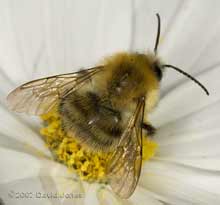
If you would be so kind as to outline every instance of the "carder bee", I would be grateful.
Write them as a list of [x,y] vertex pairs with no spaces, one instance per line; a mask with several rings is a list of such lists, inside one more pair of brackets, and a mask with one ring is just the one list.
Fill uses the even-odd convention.
[[71,136],[75,137],[93,151],[112,152],[111,156],[108,162],[107,174],[109,183],[116,194],[123,198],[129,198],[134,191],[138,182],[141,170],[142,162],[142,136],[145,129],[149,136],[154,133],[155,129],[147,120],[147,114],[152,111],[159,99],[160,82],[165,68],[172,68],[186,76],[196,83],[209,95],[207,89],[197,80],[185,72],[172,65],[164,64],[157,58],[157,51],[160,35],[160,17],[157,13],[158,27],[154,52],[150,53],[118,53],[106,58],[100,65],[86,70],[43,78],[26,83],[13,90],[8,96],[7,100],[11,109],[17,112],[22,112],[35,115],[41,115],[50,111],[54,106],[58,107],[63,129]]

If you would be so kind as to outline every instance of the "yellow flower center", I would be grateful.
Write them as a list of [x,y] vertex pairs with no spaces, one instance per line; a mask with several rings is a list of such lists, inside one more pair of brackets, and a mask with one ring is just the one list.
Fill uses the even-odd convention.
[[[101,182],[105,182],[105,179],[107,160],[106,160],[109,155],[108,153],[90,152],[87,150],[73,138],[68,136],[61,127],[61,123],[59,115],[56,108],[48,113],[41,116],[45,126],[41,128],[40,132],[44,139],[47,145],[51,151],[55,159],[56,160],[64,164],[72,171],[77,172],[81,179],[91,182],[96,181]],[[143,137],[143,160],[146,161],[152,158],[155,153],[157,148],[157,144],[147,137]]]

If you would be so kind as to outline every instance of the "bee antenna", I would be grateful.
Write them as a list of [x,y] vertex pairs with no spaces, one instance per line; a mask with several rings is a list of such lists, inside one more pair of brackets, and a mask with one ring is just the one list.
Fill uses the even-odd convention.
[[156,16],[157,16],[158,24],[157,31],[157,35],[155,45],[154,50],[155,56],[157,53],[157,47],[158,49],[160,35],[161,25],[160,15],[157,13]]
[[193,81],[202,88],[207,95],[209,95],[209,92],[204,85],[203,85],[196,79],[189,74],[185,72],[179,68],[176,67],[172,65],[164,64],[166,65],[162,65],[162,67],[168,67],[172,68],[180,73],[184,75]]

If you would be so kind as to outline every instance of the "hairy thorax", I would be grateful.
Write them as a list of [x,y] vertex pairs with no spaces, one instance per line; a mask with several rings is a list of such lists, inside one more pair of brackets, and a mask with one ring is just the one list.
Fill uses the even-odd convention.
[[78,138],[83,143],[89,145],[92,149],[97,150],[109,151],[117,145],[130,117],[131,117],[135,109],[137,103],[140,98],[145,97],[146,101],[146,110],[151,110],[157,101],[158,91],[158,81],[150,66],[152,63],[152,58],[144,55],[136,54],[130,54],[122,53],[109,58],[104,61],[104,69],[92,79],[83,87],[76,92],[70,94],[61,100],[59,108],[63,128],[71,135]]

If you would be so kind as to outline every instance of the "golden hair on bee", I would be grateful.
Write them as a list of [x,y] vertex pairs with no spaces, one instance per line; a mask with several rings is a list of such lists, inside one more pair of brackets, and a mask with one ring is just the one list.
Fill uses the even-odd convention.
[[112,189],[122,198],[128,198],[134,191],[139,179],[142,161],[142,135],[144,129],[148,135],[154,135],[155,129],[147,120],[147,115],[154,107],[158,101],[160,82],[165,68],[171,68],[175,70],[189,78],[197,84],[208,94],[208,90],[197,80],[187,73],[172,65],[161,63],[157,56],[160,34],[160,17],[157,13],[158,26],[157,35],[154,49],[154,53],[118,53],[106,58],[100,65],[89,69],[76,72],[48,77],[32,81],[21,85],[9,94],[7,99],[11,109],[18,112],[24,112],[30,114],[40,115],[48,112],[55,106],[57,106],[62,126],[68,135],[77,139],[88,148],[95,151],[111,152],[111,156],[108,161],[107,176]]
[[100,93],[105,92],[111,100],[111,103],[118,108],[124,108],[132,104],[136,100],[141,97],[146,96],[146,98],[151,100],[147,100],[147,106],[148,110],[152,109],[155,104],[156,104],[158,97],[159,82],[155,72],[153,66],[156,61],[155,55],[148,55],[136,53],[123,53],[118,53],[106,58],[102,64],[105,66],[105,70],[101,73],[95,77],[95,86]]

